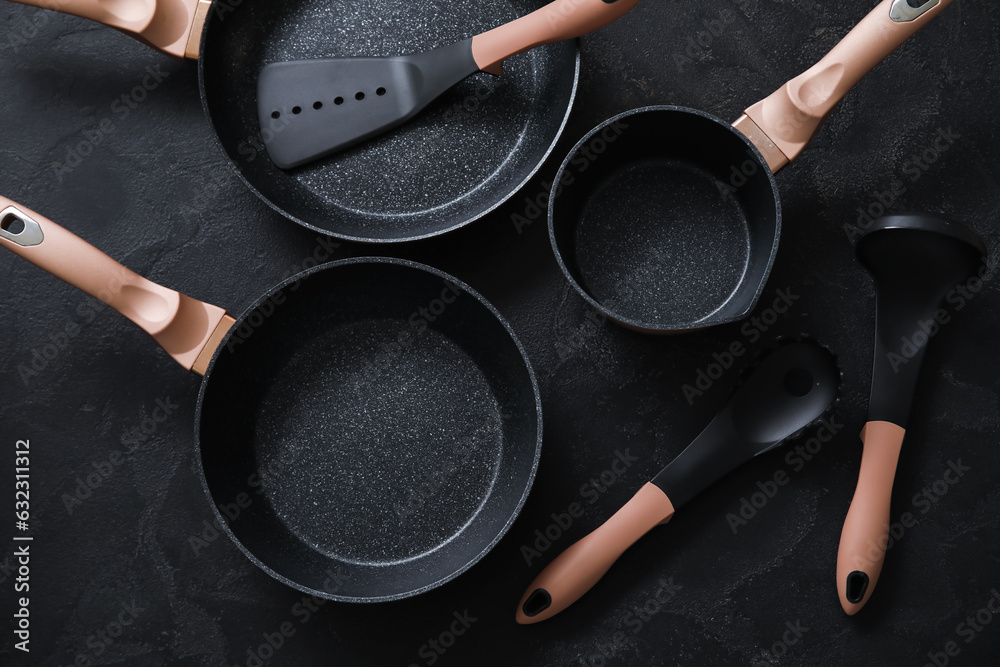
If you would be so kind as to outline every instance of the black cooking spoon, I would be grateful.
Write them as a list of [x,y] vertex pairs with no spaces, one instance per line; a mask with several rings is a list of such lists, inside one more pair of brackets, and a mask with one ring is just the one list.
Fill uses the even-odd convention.
[[782,346],[767,356],[703,432],[671,463],[604,524],[561,554],[531,583],[521,600],[516,613],[517,623],[529,624],[548,619],[568,607],[593,587],[623,553],[651,529],[670,520],[675,511],[720,478],[754,457],[773,449],[821,417],[834,402],[839,388],[840,374],[834,355],[814,342],[794,342]]

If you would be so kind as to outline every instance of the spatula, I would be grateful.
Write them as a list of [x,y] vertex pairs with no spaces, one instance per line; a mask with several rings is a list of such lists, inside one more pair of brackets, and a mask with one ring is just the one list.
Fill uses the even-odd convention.
[[881,572],[887,546],[891,495],[897,463],[908,422],[922,362],[929,342],[939,325],[938,312],[950,291],[984,267],[987,249],[982,239],[966,226],[929,214],[891,215],[876,220],[858,243],[857,255],[876,283],[877,301],[875,354],[868,419],[861,435],[863,451],[858,484],[843,528],[837,560],[837,587],[842,606],[846,613],[853,616],[868,602]]
[[281,169],[290,169],[342,150],[380,134],[409,120],[447,90],[480,70],[500,76],[504,59],[541,45],[579,37],[607,25],[631,10],[640,0],[558,0],[512,22],[456,44],[413,55],[380,58],[370,57],[330,58],[273,63],[262,68],[258,81],[258,112],[261,128],[269,139],[265,144],[272,161]]
[[840,372],[833,354],[819,344],[809,341],[798,341],[784,344],[765,358],[706,429],[671,463],[640,489],[636,495],[604,524],[569,548],[548,565],[530,585],[521,600],[516,613],[517,623],[529,624],[548,619],[566,608],[593,587],[623,553],[646,533],[658,525],[667,523],[677,510],[718,479],[753,458],[775,448],[822,417],[836,400],[840,382]]

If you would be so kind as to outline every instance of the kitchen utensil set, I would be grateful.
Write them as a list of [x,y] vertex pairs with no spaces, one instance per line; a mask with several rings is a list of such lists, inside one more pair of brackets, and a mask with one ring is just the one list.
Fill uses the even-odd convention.
[[[0,245],[110,305],[145,331],[184,368],[203,376],[196,418],[199,475],[213,508],[245,493],[254,499],[237,520],[218,522],[250,560],[280,581],[318,597],[355,602],[399,599],[442,585],[478,561],[510,529],[532,485],[541,447],[541,400],[531,364],[508,323],[478,293],[440,271],[413,262],[381,258],[341,260],[306,271],[277,286],[239,317],[140,277],[40,214],[0,196]],[[293,222],[347,240],[390,243],[439,235],[479,219],[513,195],[542,166],[561,134],[576,94],[580,54],[573,40],[629,14],[639,0],[577,0],[446,3],[452,21],[433,21],[444,8],[399,0],[365,0],[348,12],[337,2],[245,0],[237,7],[209,0],[66,0],[53,8],[106,24],[172,56],[198,59],[202,103],[223,151],[248,188]],[[774,174],[798,156],[836,106],[859,80],[949,5],[952,0],[884,0],[817,64],[750,108],[733,124],[701,111],[672,106],[643,107],[612,118],[581,139],[561,165],[547,215],[552,249],[566,279],[594,309],[626,327],[653,334],[693,331],[746,318],[761,295],[778,250],[783,215]],[[961,225],[930,215],[883,217],[858,242],[858,256],[876,281],[878,302],[874,373],[859,483],[842,531],[836,583],[844,610],[853,615],[868,601],[883,565],[884,551],[869,549],[884,537],[894,473],[927,340],[906,353],[896,348],[987,255],[982,239]],[[516,610],[518,623],[536,623],[562,611],[592,588],[624,551],[718,479],[804,430],[834,404],[841,376],[833,353],[809,339],[786,342],[766,357],[699,437],[604,524],[553,560],[529,586]],[[401,20],[379,35],[357,30],[388,11]],[[597,161],[587,151],[593,140],[620,126]],[[420,319],[420,304],[442,303],[434,319]],[[332,570],[339,573],[335,590],[325,585]],[[13,0],[46,8],[48,0]]]

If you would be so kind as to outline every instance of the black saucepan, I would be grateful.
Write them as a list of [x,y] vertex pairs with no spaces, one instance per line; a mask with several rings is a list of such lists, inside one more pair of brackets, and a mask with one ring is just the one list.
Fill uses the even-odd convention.
[[602,124],[582,139],[562,164],[549,205],[550,240],[561,269],[580,294],[594,308],[627,327],[646,332],[667,333],[695,330],[743,319],[755,306],[773,265],[778,246],[782,215],[774,172],[796,158],[837,103],[867,73],[949,4],[950,0],[884,0],[818,64],[751,108],[733,125],[707,113],[674,106],[654,106],[626,112]]
[[[144,329],[184,367],[203,374],[195,430],[201,479],[222,527],[254,563],[284,583],[319,597],[353,602],[390,600],[414,595],[452,579],[479,560],[501,538],[519,512],[532,483],[539,458],[542,428],[538,386],[523,349],[501,314],[467,286],[435,269],[396,259],[349,259],[317,267],[280,284],[237,319],[220,309],[147,281],[44,217],[0,197],[0,245],[104,301]],[[241,507],[237,519],[219,509]]]
[[361,146],[289,172],[280,169],[269,159],[264,144],[282,127],[279,121],[261,131],[256,104],[258,74],[265,65],[279,61],[359,55],[392,56],[414,53],[457,42],[518,18],[548,4],[540,0],[485,0],[474,2],[423,3],[404,0],[354,0],[348,3],[313,0],[139,0],[118,4],[95,0],[13,0],[82,16],[110,25],[172,55],[198,59],[202,102],[225,155],[248,187],[279,213],[306,227],[344,239],[366,242],[399,242],[437,235],[470,223],[502,204],[525,184],[549,155],[564,127],[575,96],[579,69],[579,49],[576,40],[548,45],[507,59],[502,77],[480,72],[447,92],[410,123]]

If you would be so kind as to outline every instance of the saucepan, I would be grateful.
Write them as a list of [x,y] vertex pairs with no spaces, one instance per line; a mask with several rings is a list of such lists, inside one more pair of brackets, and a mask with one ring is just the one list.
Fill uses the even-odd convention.
[[782,218],[779,194],[773,174],[798,157],[836,105],[862,77],[947,7],[951,0],[884,0],[817,64],[750,108],[733,125],[705,112],[674,106],[653,106],[630,111],[610,119],[583,138],[562,164],[549,205],[549,236],[561,270],[583,298],[595,309],[622,325],[644,332],[669,333],[696,330],[743,319],[751,312],[762,292],[778,251]]

